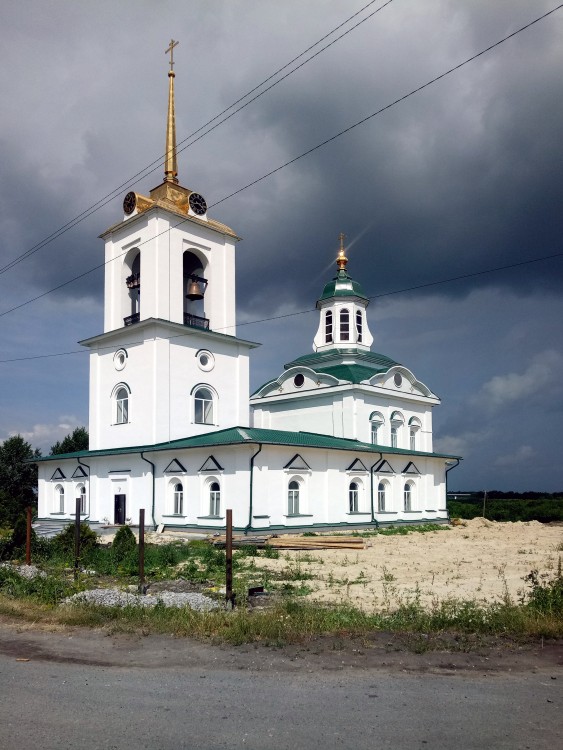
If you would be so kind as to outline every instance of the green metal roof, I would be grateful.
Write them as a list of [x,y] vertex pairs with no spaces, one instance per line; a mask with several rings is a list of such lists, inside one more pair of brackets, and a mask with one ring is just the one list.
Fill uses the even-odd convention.
[[374,352],[361,350],[356,347],[350,347],[348,348],[335,348],[319,352],[312,352],[302,356],[284,365],[284,370],[301,365],[310,367],[316,371],[324,367],[336,366],[342,363],[342,360],[355,360],[354,364],[359,364],[370,367],[379,372],[384,372],[394,366],[401,364],[384,355]]
[[358,384],[374,376],[378,371],[368,367],[360,365],[346,365],[342,364],[329,367],[320,368],[316,368],[315,372],[331,375],[340,380],[344,380],[356,384]]
[[340,269],[335,277],[329,282],[325,286],[319,302],[334,297],[347,297],[354,296],[368,301],[368,297],[364,293],[360,284],[351,278],[345,269]]
[[253,444],[261,444],[336,450],[345,450],[358,452],[392,454],[441,458],[460,458],[453,455],[412,451],[386,446],[374,445],[351,439],[334,437],[325,434],[244,427],[235,427],[203,434],[173,441],[149,445],[89,451],[81,451],[64,454],[56,454],[35,459],[29,463],[40,463],[46,461],[56,461],[72,458],[87,458],[148,452],[174,451],[204,447],[208,448],[232,445]]
[[[321,352],[314,352],[300,357],[284,365],[285,370],[297,367],[306,367],[320,374],[325,374],[350,383],[357,384],[369,379],[377,374],[386,372],[392,367],[401,364],[381,354],[375,352],[359,350],[356,346],[344,349],[332,349]],[[253,392],[251,398],[268,386],[277,382],[277,378],[266,382]]]

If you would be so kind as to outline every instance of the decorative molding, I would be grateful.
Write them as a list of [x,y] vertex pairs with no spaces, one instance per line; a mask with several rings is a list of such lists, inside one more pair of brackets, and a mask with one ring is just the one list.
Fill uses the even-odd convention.
[[369,473],[369,471],[360,458],[355,458],[353,462],[347,467],[346,472],[355,473],[361,472]]
[[420,472],[414,463],[414,462],[410,461],[403,470],[402,473],[405,474],[416,475],[420,475]]
[[221,472],[224,470],[223,468],[214,457],[212,454],[206,460],[199,470],[200,473],[204,472],[208,472],[212,473]]
[[377,474],[381,473],[394,474],[396,473],[392,467],[386,459],[383,459],[374,470],[374,473]]
[[56,468],[58,469],[56,469],[51,477],[51,481],[53,480],[57,480],[66,479],[65,475],[59,467]]
[[166,468],[165,468],[163,473],[186,473],[186,469],[178,459],[174,458],[170,462]]
[[283,468],[284,470],[299,471],[311,471],[311,468],[301,455],[297,453],[290,460]]

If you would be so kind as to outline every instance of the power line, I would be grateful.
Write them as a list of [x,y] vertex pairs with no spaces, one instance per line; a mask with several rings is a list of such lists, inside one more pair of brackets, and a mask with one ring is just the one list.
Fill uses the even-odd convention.
[[[316,42],[276,71],[217,115],[177,143],[178,147],[186,142],[185,147],[175,149],[180,153],[196,143],[294,73],[352,31],[371,18],[394,0],[389,0],[308,58],[234,111],[207,130],[205,129],[242,101],[258,90],[275,77],[309,52],[372,5],[379,0],[371,0],[367,4]],[[0,268],[0,274],[5,273],[43,248],[92,215],[113,200],[120,191],[129,186],[138,178],[142,179],[158,169],[167,154],[165,153],[117,187],[51,234]],[[192,140],[199,132],[199,137]]]
[[[209,208],[213,208],[249,188],[332,142],[363,124],[430,86],[473,61],[547,17],[563,7],[562,3],[494,43],[425,83],[393,101],[322,142],[249,183],[210,205]],[[122,253],[111,260],[97,265],[86,271],[38,295],[0,313],[0,318],[46,296],[101,268],[126,254]],[[189,221],[191,219],[183,219],[169,228],[138,245],[141,246],[176,228]]]
[[[425,283],[405,288],[368,296],[369,300],[379,299],[385,297],[400,294],[466,279],[506,270],[563,256],[563,251],[550,255],[497,267],[474,272]],[[0,364],[73,355],[89,353],[84,349],[72,351],[22,357],[0,360]],[[310,313],[317,312],[316,308],[308,308],[300,311],[244,322],[237,324],[238,328],[244,326],[274,321]],[[169,340],[194,335],[196,329],[192,329],[186,332],[167,337],[158,338]],[[141,340],[132,342],[127,346],[139,345],[145,342]],[[113,350],[115,346],[110,347],[100,347],[100,350]],[[222,329],[218,329],[213,332],[219,333]]]

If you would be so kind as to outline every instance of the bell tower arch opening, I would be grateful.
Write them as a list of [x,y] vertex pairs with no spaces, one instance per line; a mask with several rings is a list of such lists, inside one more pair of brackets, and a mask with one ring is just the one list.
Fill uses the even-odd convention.
[[183,252],[182,264],[183,272],[183,280],[182,287],[184,320],[184,324],[206,327],[203,322],[207,320],[204,297],[208,282],[204,275],[207,264],[205,260],[200,257],[195,250],[191,249]]
[[126,326],[139,321],[140,317],[140,300],[141,278],[141,252],[138,247],[133,247],[127,253],[123,262],[123,271],[124,281],[122,289],[122,307],[124,323]]

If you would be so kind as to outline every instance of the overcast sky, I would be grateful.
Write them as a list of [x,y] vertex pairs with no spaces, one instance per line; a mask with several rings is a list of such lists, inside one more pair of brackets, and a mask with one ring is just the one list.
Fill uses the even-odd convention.
[[[375,350],[401,362],[443,399],[434,412],[435,449],[463,455],[464,463],[449,476],[452,489],[563,490],[563,301],[561,293],[563,274],[563,9],[467,65],[267,179],[210,209],[209,214],[233,227],[243,239],[237,250],[238,335],[263,343],[251,359],[251,390],[280,372],[284,363],[310,350],[318,322],[315,311],[273,322],[251,322],[313,308],[325,282],[332,276],[339,231],[348,235],[351,274],[374,299],[368,309]],[[95,3],[30,0],[5,5],[0,29],[2,125],[0,132],[0,266],[5,266],[125,182],[112,201],[0,277],[0,314],[103,262],[103,244],[97,235],[122,217],[121,202],[130,186],[144,195],[162,180],[162,167],[141,179],[130,179],[164,151],[167,76],[166,48],[171,37],[181,41],[175,52],[177,136],[181,141],[368,3],[325,0],[166,2],[99,0]],[[178,156],[180,183],[203,194],[211,205],[420,86],[558,5],[540,0],[395,0]],[[0,364],[0,441],[17,432],[44,451],[88,417],[88,364],[85,352]],[[101,270],[0,318],[0,359],[78,351],[77,341],[103,331]],[[555,258],[416,290],[408,288],[557,254]],[[323,43],[330,42],[385,3],[378,0]]]

